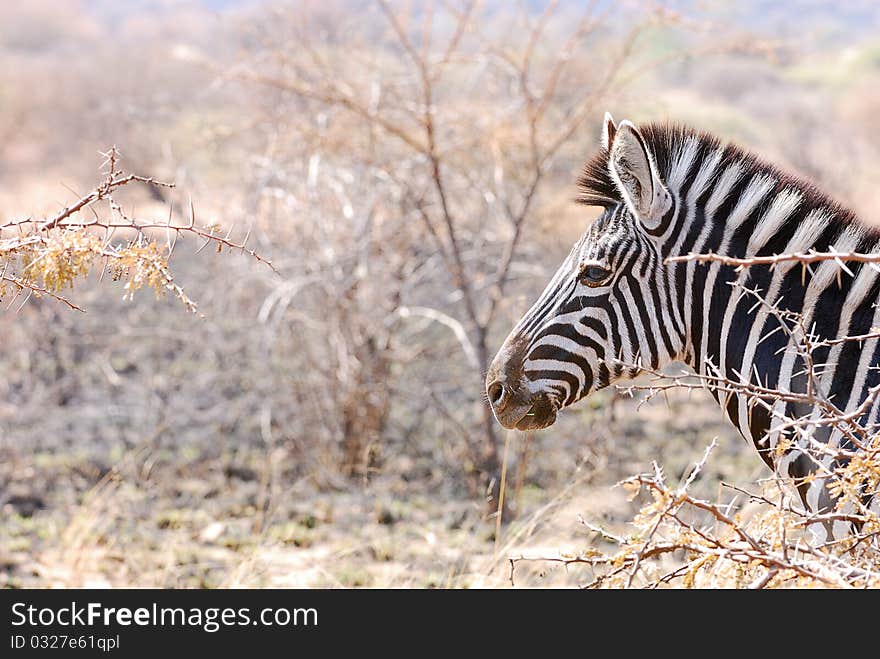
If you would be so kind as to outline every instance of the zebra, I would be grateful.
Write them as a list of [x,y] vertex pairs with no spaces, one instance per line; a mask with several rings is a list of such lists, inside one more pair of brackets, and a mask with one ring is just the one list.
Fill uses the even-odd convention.
[[[487,370],[486,393],[497,420],[508,429],[535,430],[553,425],[559,411],[597,390],[679,360],[707,382],[715,377],[785,392],[803,392],[806,385],[805,356],[796,349],[797,335],[786,322],[785,312],[798,312],[813,338],[826,341],[812,355],[823,367],[818,380],[821,395],[847,414],[862,410],[872,388],[880,384],[880,342],[872,328],[880,326],[880,278],[873,264],[849,263],[844,275],[835,261],[823,261],[807,269],[794,262],[741,269],[716,261],[698,265],[694,259],[669,259],[683,255],[712,253],[737,258],[818,251],[880,252],[880,235],[810,183],[708,133],[673,124],[616,122],[606,113],[598,153],[587,162],[579,181],[581,202],[602,209],[553,276],[540,297],[514,327]],[[781,400],[757,406],[753,395],[707,386],[729,420],[781,477],[794,484],[806,509],[818,513],[834,505],[822,478],[808,478],[817,469],[816,459],[800,441],[777,448],[785,435],[780,420],[809,417],[817,412],[809,403]],[[866,429],[878,421],[879,405],[873,401],[857,420]],[[839,431],[822,425],[813,436],[821,442],[842,442]],[[833,341],[839,337],[869,335],[864,341]],[[837,537],[842,532],[834,525],[824,530]],[[757,304],[750,290],[766,302]]]

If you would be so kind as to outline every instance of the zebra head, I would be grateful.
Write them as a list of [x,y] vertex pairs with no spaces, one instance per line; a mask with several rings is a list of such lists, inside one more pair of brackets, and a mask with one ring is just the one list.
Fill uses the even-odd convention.
[[616,381],[637,375],[644,364],[656,368],[681,356],[685,334],[677,324],[665,266],[657,242],[675,215],[675,200],[662,179],[653,155],[635,125],[625,120],[618,127],[607,113],[602,134],[602,153],[587,165],[585,177],[605,182],[606,194],[586,196],[584,201],[606,207],[578,241],[533,306],[515,326],[488,369],[486,382],[488,398],[497,419],[504,427],[525,430],[545,428],[553,423],[559,410]]

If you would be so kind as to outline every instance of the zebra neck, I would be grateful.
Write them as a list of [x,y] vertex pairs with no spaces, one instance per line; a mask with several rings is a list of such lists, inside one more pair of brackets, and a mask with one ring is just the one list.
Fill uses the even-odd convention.
[[[793,392],[805,386],[804,365],[793,348],[796,338],[778,310],[796,310],[821,339],[867,333],[880,323],[880,309],[873,308],[880,292],[877,272],[870,267],[851,266],[852,276],[842,276],[834,262],[824,262],[808,272],[795,262],[741,270],[715,263],[678,262],[667,265],[666,285],[672,294],[674,323],[683,329],[682,359],[702,376]],[[766,171],[750,169],[736,161],[719,166],[724,160],[721,149],[696,163],[680,162],[678,181],[672,171],[677,207],[660,247],[662,257],[711,252],[740,258],[813,250],[876,251],[876,240],[859,223],[843,221],[836,210],[825,203],[819,203],[805,190]],[[840,409],[853,409],[869,384],[880,377],[868,373],[880,357],[876,338],[860,348],[823,348],[814,357],[826,366],[820,378],[823,389],[835,395]],[[756,444],[765,440],[773,414],[763,409],[754,410],[755,399],[722,388],[713,392],[736,427]],[[843,358],[855,372],[852,380],[835,376],[837,362]],[[796,413],[782,405],[779,413]]]

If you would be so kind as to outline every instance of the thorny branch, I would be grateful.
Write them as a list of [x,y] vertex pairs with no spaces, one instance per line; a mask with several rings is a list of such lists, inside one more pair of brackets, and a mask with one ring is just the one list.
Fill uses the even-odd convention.
[[[173,189],[174,184],[118,170],[119,153],[115,146],[104,153],[106,176],[95,188],[48,219],[25,218],[0,224],[0,297],[12,293],[10,305],[26,291],[25,303],[31,295],[51,297],[78,311],[84,310],[59,293],[87,275],[98,263],[102,266],[102,275],[109,269],[114,279],[124,279],[127,298],[144,285],[155,289],[158,294],[168,290],[191,312],[197,312],[197,305],[175,281],[168,262],[181,235],[189,235],[204,241],[199,251],[211,243],[220,251],[224,248],[240,251],[275,270],[272,263],[247,246],[249,232],[240,242],[232,239],[232,228],[223,234],[217,225],[197,225],[194,205],[190,202],[188,222],[174,223],[172,207],[166,220],[138,220],[127,215],[112,194],[119,189],[134,183]],[[113,240],[118,231],[129,234],[124,240]],[[163,234],[165,239],[162,245],[154,234]],[[102,204],[110,211],[99,215]],[[88,217],[82,216],[87,209],[93,214]]]

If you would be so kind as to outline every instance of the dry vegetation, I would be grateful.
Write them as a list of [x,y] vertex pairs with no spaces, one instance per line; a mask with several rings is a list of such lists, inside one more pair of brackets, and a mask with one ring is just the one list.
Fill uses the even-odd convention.
[[[48,1],[0,7],[0,52],[12,65],[0,72],[0,259],[5,298],[0,320],[0,580],[3,585],[265,586],[703,586],[876,585],[876,514],[855,501],[876,468],[854,463],[825,475],[841,482],[843,515],[859,519],[861,537],[820,550],[802,542],[807,519],[702,390],[707,383],[657,374],[629,396],[604,391],[567,413],[547,433],[503,435],[482,399],[482,368],[593,214],[571,202],[578,168],[595,146],[603,111],[638,120],[670,117],[733,137],[813,177],[868,218],[878,202],[877,44],[855,27],[871,21],[803,11],[800,28],[816,32],[810,44],[762,29],[732,9],[678,12],[641,3],[477,3],[323,2],[257,3],[208,12],[201,3],[156,3],[145,9]],[[120,144],[127,175],[112,150],[92,193],[97,153]],[[876,437],[849,429],[876,456]],[[170,296],[129,295],[146,284]],[[826,423],[842,423],[832,405]]]
[[[204,240],[200,249],[213,244],[219,253],[224,247],[246,253],[272,267],[270,263],[246,247],[247,236],[240,245],[230,240],[231,230],[222,235],[218,226],[197,226],[194,208],[191,203],[189,222],[175,225],[171,208],[167,220],[150,221],[129,217],[113,196],[118,189],[138,182],[146,186],[172,188],[173,184],[125,172],[119,169],[119,152],[114,145],[105,153],[102,169],[106,169],[106,176],[97,187],[49,218],[13,220],[0,225],[0,301],[9,297],[8,309],[25,293],[21,306],[27,303],[31,295],[36,297],[47,296],[77,311],[84,310],[60,294],[101,264],[101,279],[108,272],[113,281],[124,280],[125,300],[132,300],[135,292],[144,287],[151,288],[159,295],[171,292],[189,312],[197,312],[197,305],[174,280],[168,262],[181,235],[194,236]],[[151,236],[158,233],[164,234],[164,244]],[[108,210],[103,218],[98,212],[103,204]],[[120,241],[117,234],[126,234],[130,236]],[[87,210],[93,217],[83,218]]]

